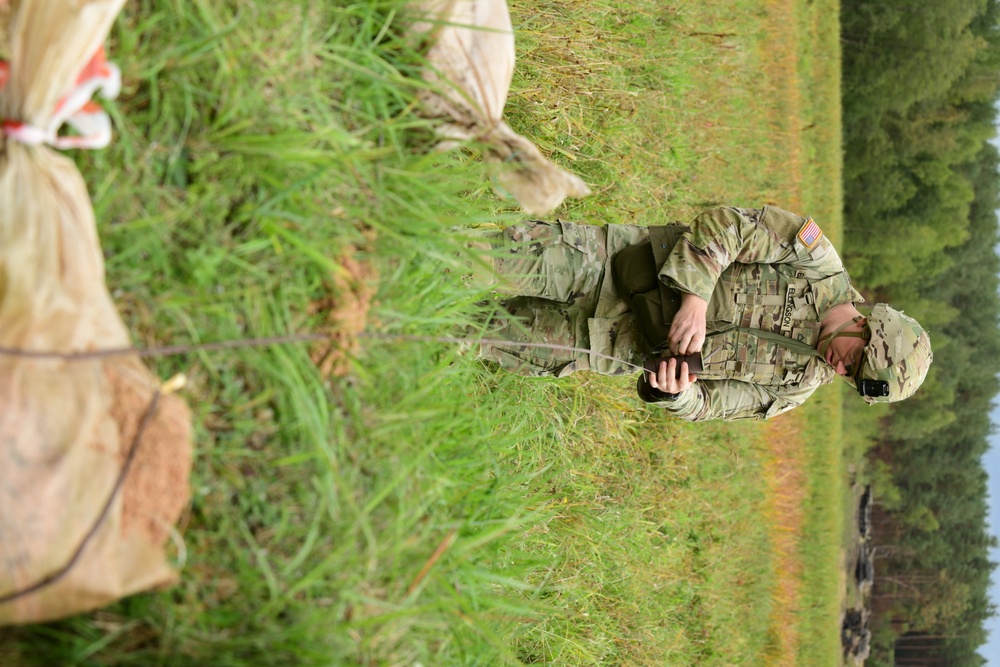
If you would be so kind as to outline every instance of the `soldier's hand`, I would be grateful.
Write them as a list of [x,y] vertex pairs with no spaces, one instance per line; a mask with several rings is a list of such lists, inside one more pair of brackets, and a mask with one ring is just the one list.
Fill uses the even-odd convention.
[[682,362],[678,374],[677,360],[672,358],[668,361],[661,361],[657,373],[649,373],[649,383],[651,387],[667,393],[676,394],[684,391],[697,381],[697,377],[689,373],[688,362]]
[[697,295],[686,293],[682,297],[681,306],[672,322],[668,337],[669,350],[672,354],[685,355],[700,352],[705,340],[706,332],[706,315],[708,303]]

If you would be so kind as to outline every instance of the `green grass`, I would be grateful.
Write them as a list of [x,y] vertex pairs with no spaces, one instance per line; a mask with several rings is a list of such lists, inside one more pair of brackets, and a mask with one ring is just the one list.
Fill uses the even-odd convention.
[[[780,664],[774,632],[776,572],[761,478],[766,432],[760,425],[687,425],[647,411],[632,395],[631,380],[582,376],[560,381],[526,380],[495,371],[445,345],[362,338],[348,377],[322,377],[305,345],[186,355],[152,362],[161,378],[183,370],[192,378],[184,396],[194,411],[197,450],[191,509],[181,522],[188,553],[180,584],[61,622],[0,631],[0,663],[7,665],[691,665]],[[520,220],[511,202],[495,197],[481,163],[470,154],[429,152],[429,125],[413,114],[418,59],[403,36],[398,3],[149,1],[129,4],[112,33],[111,57],[124,68],[124,95],[110,107],[118,134],[109,150],[77,156],[94,200],[112,294],[137,343],[174,344],[318,329],[326,324],[324,303],[340,298],[349,255],[374,268],[366,330],[377,333],[446,334],[473,321],[483,294],[455,279],[463,251],[449,230],[456,225]],[[512,2],[520,58],[507,113],[512,126],[591,184],[594,196],[565,204],[558,216],[595,223],[663,223],[717,203],[803,205],[814,215],[839,225],[839,82],[834,2],[796,5],[786,61],[776,61],[774,8],[759,0],[703,3],[520,1]],[[837,664],[830,618],[840,594],[830,589],[832,509],[825,495],[839,476],[838,445],[816,445],[818,434],[840,433],[833,394],[808,411],[810,503],[801,551],[808,575],[798,614],[802,664]],[[800,102],[789,115],[782,96],[795,89]]]

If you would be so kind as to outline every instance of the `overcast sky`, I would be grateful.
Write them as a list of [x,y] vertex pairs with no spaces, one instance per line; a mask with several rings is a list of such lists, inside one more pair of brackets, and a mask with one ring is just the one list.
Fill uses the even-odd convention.
[[[993,426],[993,433],[989,436],[990,447],[983,459],[984,466],[989,476],[988,485],[988,520],[990,532],[1000,540],[1000,407],[995,397],[991,419]],[[988,667],[1000,667],[1000,617],[995,615],[985,624],[990,633],[988,643],[981,648],[980,652],[987,660]],[[991,600],[996,607],[1000,608],[1000,571],[994,570],[991,576]],[[1000,562],[1000,549],[992,549],[991,560],[995,563]],[[994,137],[991,142],[1000,150],[1000,139]],[[1000,255],[1000,244],[995,250]],[[998,224],[1000,224],[1000,211],[998,211]]]
[[[983,460],[989,476],[988,486],[989,490],[989,515],[990,532],[1000,538],[1000,487],[1000,409],[994,400],[994,408],[991,414],[991,419],[994,425],[994,431],[990,436],[990,447]],[[1000,618],[995,616],[988,620],[986,626],[991,631],[988,643],[981,648],[980,653],[986,658],[988,667],[1000,667]],[[1000,608],[1000,571],[994,570],[992,574],[991,597],[994,604]],[[1000,550],[994,549],[991,553],[991,561],[1000,562]]]

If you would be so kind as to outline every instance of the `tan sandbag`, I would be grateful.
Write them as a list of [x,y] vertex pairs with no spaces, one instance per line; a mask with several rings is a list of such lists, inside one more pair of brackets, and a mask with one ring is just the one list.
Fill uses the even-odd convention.
[[504,163],[496,175],[501,186],[514,196],[526,212],[542,216],[559,206],[566,197],[581,197],[590,194],[590,190],[580,178],[561,169],[547,159],[528,139],[515,133],[502,119],[515,63],[514,36],[506,0],[424,0],[417,3],[422,20],[414,24],[413,32],[430,36],[431,44],[423,77],[432,87],[419,95],[423,113],[428,116],[449,119],[437,129],[442,138],[459,141],[475,140],[485,147],[488,160]]
[[[83,361],[29,358],[0,351],[0,625],[50,620],[102,606],[123,596],[173,581],[176,577],[164,554],[168,533],[187,503],[191,455],[190,414],[176,396],[162,396],[145,429],[139,427],[160,384],[135,356]],[[104,267],[92,207],[84,182],[73,162],[45,146],[26,146],[8,137],[0,141],[0,349],[70,353],[130,346],[130,339],[104,284]],[[0,119],[38,128],[48,127],[55,111],[105,37],[124,0],[15,0],[10,3],[9,80],[0,93]],[[134,461],[123,477],[123,464],[140,429]]]
[[9,26],[10,8],[8,0],[0,0],[0,59],[8,59],[8,47],[7,42],[9,35]]

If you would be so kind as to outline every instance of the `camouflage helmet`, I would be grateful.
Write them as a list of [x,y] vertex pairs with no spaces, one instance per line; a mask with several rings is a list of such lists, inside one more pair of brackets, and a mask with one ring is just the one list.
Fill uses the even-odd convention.
[[857,387],[857,382],[864,379],[886,381],[889,387],[887,396],[863,396],[867,403],[900,401],[913,395],[925,378],[933,358],[929,336],[917,321],[883,303],[878,303],[867,318],[867,327],[871,337],[863,352],[863,360],[856,375],[848,380]]

